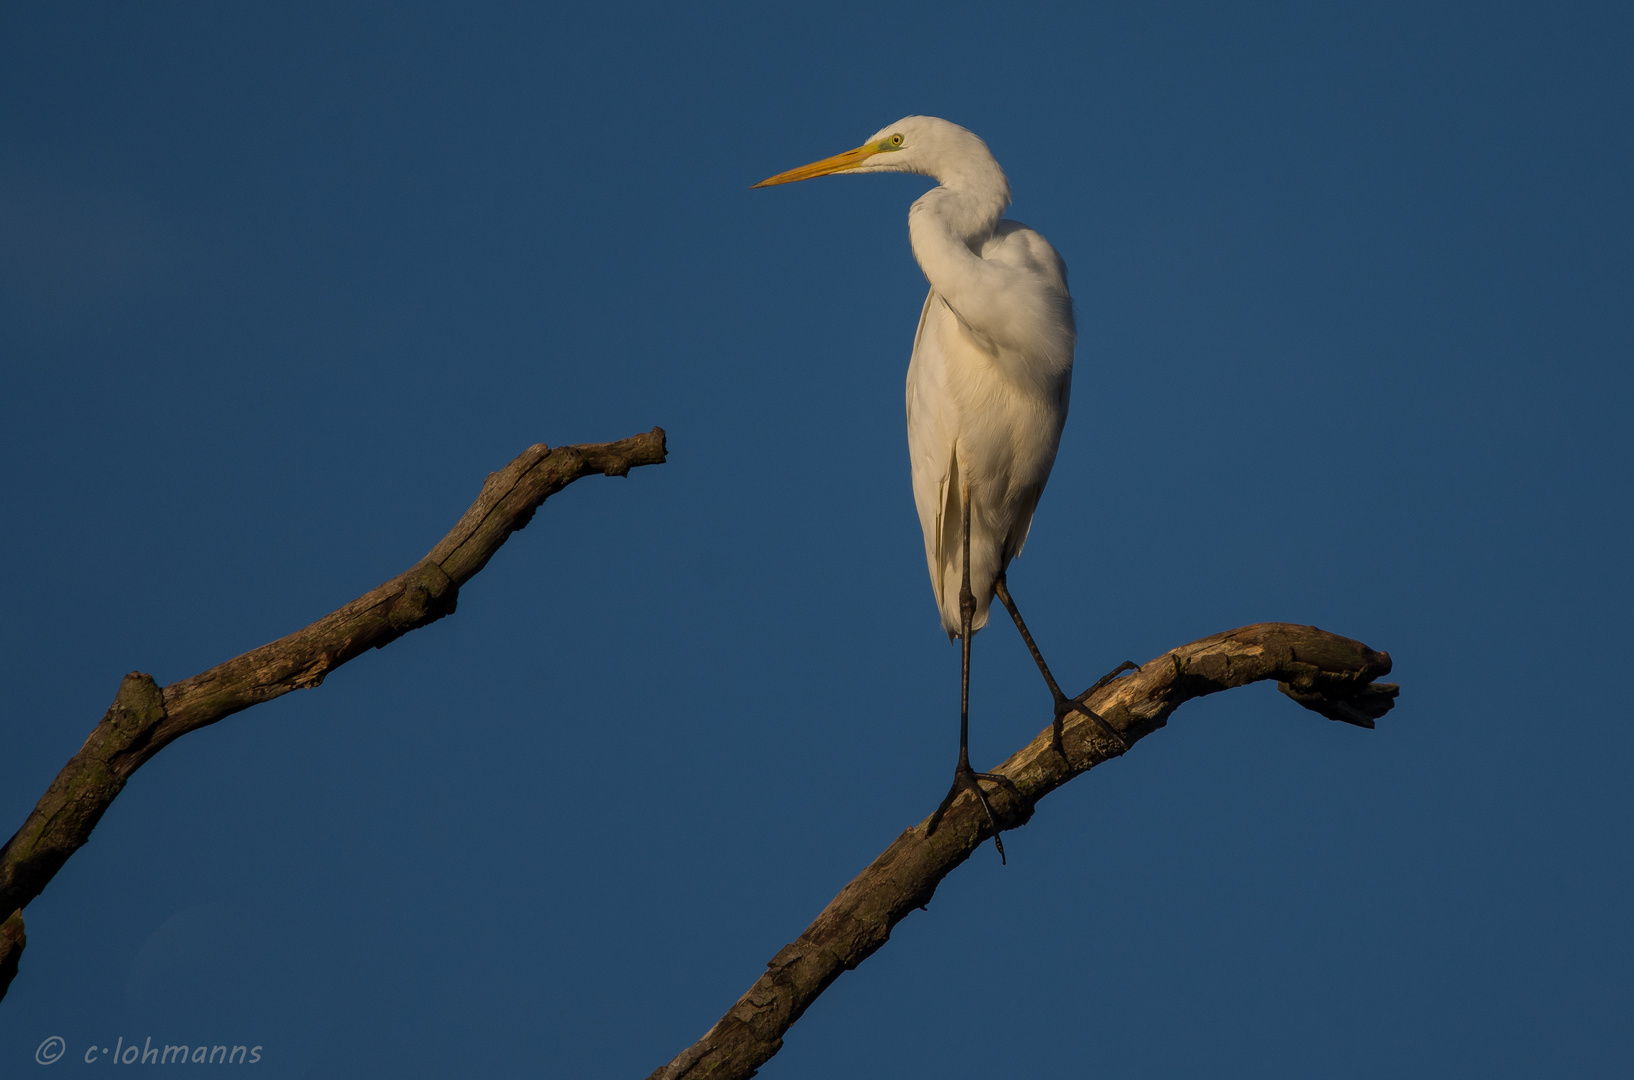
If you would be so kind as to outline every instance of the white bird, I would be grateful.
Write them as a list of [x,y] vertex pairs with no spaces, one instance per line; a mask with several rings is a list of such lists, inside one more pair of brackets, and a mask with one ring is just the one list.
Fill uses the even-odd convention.
[[922,310],[907,374],[906,407],[912,482],[932,585],[945,631],[961,641],[961,746],[954,784],[927,827],[932,833],[960,790],[972,790],[987,812],[1002,857],[998,825],[977,780],[1010,783],[1003,776],[973,772],[968,761],[969,638],[986,624],[995,594],[1011,614],[1055,698],[1055,746],[1060,752],[1062,719],[1079,710],[1109,729],[1076,699],[1067,699],[1052,677],[1007,590],[1005,568],[1021,551],[1055,459],[1068,408],[1076,333],[1065,263],[1038,231],[1002,216],[1012,200],[1007,178],[982,139],[963,127],[935,117],[909,116],[876,132],[863,146],[760,181],[757,188],[832,174],[899,172],[931,176],[939,183],[909,208],[911,250],[931,285]]

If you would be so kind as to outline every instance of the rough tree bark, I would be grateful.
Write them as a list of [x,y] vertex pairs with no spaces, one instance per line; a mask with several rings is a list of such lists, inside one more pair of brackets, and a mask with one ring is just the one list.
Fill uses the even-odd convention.
[[[1169,651],[1101,689],[1086,703],[1122,741],[1122,746],[1092,719],[1078,713],[1068,717],[1063,738],[1066,760],[1054,751],[1049,727],[995,770],[1015,783],[1013,792],[988,785],[989,800],[1001,830],[1026,824],[1040,798],[1165,725],[1171,713],[1186,700],[1259,681],[1276,680],[1285,695],[1328,718],[1369,728],[1392,707],[1398,686],[1373,682],[1391,671],[1390,657],[1354,641],[1313,627],[1266,622],[1221,633]],[[898,921],[929,902],[938,884],[993,833],[975,798],[965,792],[956,800],[933,835],[925,835],[925,822],[908,829],[835,897],[805,932],[771,958],[766,972],[698,1042],[651,1075],[648,1080],[737,1080],[751,1076],[781,1048],[783,1035],[826,988],[883,946]]]
[[525,527],[544,500],[579,478],[595,473],[624,477],[632,467],[662,463],[666,457],[665,431],[658,429],[613,443],[550,448],[537,443],[487,479],[478,497],[453,529],[415,566],[304,629],[196,675],[160,688],[148,673],[126,674],[112,705],[79,752],[62,768],[19,831],[0,850],[0,912],[12,912],[0,925],[0,998],[15,975],[26,940],[21,912],[86,840],[108,807],[140,765],[178,737],[290,691],[318,686],[331,671],[371,648],[381,648],[405,634],[454,612],[459,587],[480,571],[512,533]]

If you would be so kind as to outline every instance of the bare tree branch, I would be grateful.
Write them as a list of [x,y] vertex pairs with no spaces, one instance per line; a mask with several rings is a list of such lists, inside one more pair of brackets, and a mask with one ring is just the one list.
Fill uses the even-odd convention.
[[21,911],[19,908],[0,925],[0,994],[16,975],[21,955],[26,943],[26,935]]
[[[884,944],[898,921],[929,902],[938,884],[993,833],[987,818],[968,791],[955,800],[934,835],[926,836],[923,823],[907,830],[836,896],[800,937],[773,956],[766,972],[698,1042],[651,1075],[648,1080],[737,1080],[751,1076],[781,1048],[784,1034],[843,971],[855,968]],[[1355,641],[1308,626],[1266,622],[1211,636],[1165,653],[1091,696],[1086,703],[1128,746],[1165,725],[1171,713],[1186,700],[1259,681],[1276,680],[1284,694],[1326,717],[1369,728],[1392,707],[1399,687],[1372,681],[1390,672],[1390,658]],[[1065,760],[1053,750],[1049,726],[996,770],[1014,783],[1014,791],[993,787],[987,793],[1002,830],[1026,824],[1041,797],[1125,749],[1092,719],[1075,713],[1065,723]]]
[[666,457],[665,431],[658,429],[613,443],[560,447],[532,446],[499,472],[490,474],[472,507],[426,557],[405,572],[300,631],[161,689],[147,673],[126,674],[112,705],[79,752],[63,767],[20,830],[0,850],[0,911],[14,912],[0,927],[0,997],[9,985],[25,942],[21,909],[34,899],[88,836],[133,772],[171,741],[241,710],[298,689],[317,687],[331,671],[371,648],[381,648],[405,634],[454,612],[459,587],[480,571],[512,533],[526,526],[543,501],[575,480],[593,473],[622,477],[634,466],[662,463]]

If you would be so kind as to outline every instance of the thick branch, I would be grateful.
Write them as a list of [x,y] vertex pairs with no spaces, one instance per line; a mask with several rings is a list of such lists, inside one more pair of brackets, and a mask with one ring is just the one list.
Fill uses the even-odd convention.
[[15,977],[22,952],[26,944],[26,935],[21,909],[15,911],[0,926],[0,992]]
[[500,471],[489,475],[476,502],[426,557],[405,572],[300,631],[161,689],[147,673],[126,675],[111,707],[78,753],[61,770],[22,827],[0,850],[0,911],[20,911],[0,927],[0,996],[9,982],[23,941],[20,909],[32,900],[82,844],[134,771],[172,740],[241,710],[295,690],[318,686],[329,672],[371,648],[379,648],[454,611],[459,587],[481,570],[512,533],[525,527],[543,501],[575,480],[594,473],[623,477],[633,467],[665,461],[665,432],[656,427],[650,432],[612,443],[562,447],[532,446]]
[[[887,942],[892,929],[904,916],[928,903],[939,883],[993,833],[975,798],[965,793],[951,806],[934,835],[926,836],[923,823],[907,830],[836,896],[802,935],[771,958],[766,972],[700,1041],[651,1075],[650,1080],[732,1080],[749,1077],[781,1048],[783,1035],[841,972],[854,968]],[[1368,728],[1393,705],[1399,687],[1372,682],[1391,671],[1389,655],[1314,627],[1267,622],[1218,634],[1162,654],[1126,677],[1110,682],[1087,703],[1129,745],[1164,726],[1172,712],[1186,700],[1259,681],[1276,680],[1284,693],[1321,715]],[[1065,762],[1053,749],[1049,726],[996,770],[1014,782],[1014,792],[990,787],[989,800],[1003,830],[1028,822],[1039,799],[1122,750],[1090,719],[1074,713],[1065,724]]]

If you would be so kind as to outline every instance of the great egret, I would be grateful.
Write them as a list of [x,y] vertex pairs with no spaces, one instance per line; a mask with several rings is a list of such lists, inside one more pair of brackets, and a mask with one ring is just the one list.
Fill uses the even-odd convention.
[[953,784],[927,827],[930,834],[961,789],[974,792],[993,825],[995,845],[1004,858],[997,823],[978,780],[1010,784],[1006,777],[972,771],[968,754],[968,696],[971,634],[985,626],[995,594],[1007,608],[1046,681],[1055,703],[1054,746],[1061,751],[1062,721],[1073,710],[1089,716],[1121,744],[1121,738],[1081,703],[1117,671],[1074,700],[1060,691],[1006,587],[1005,568],[1021,551],[1053,464],[1068,409],[1076,329],[1064,262],[1037,231],[1002,216],[1011,200],[1007,178],[982,139],[959,125],[934,117],[910,116],[884,128],[855,149],[767,178],[757,188],[833,174],[897,172],[928,175],[939,183],[911,205],[908,218],[912,251],[931,286],[922,309],[907,375],[906,405],[913,492],[924,536],[927,562],[944,630],[961,641],[961,711],[959,756]]

